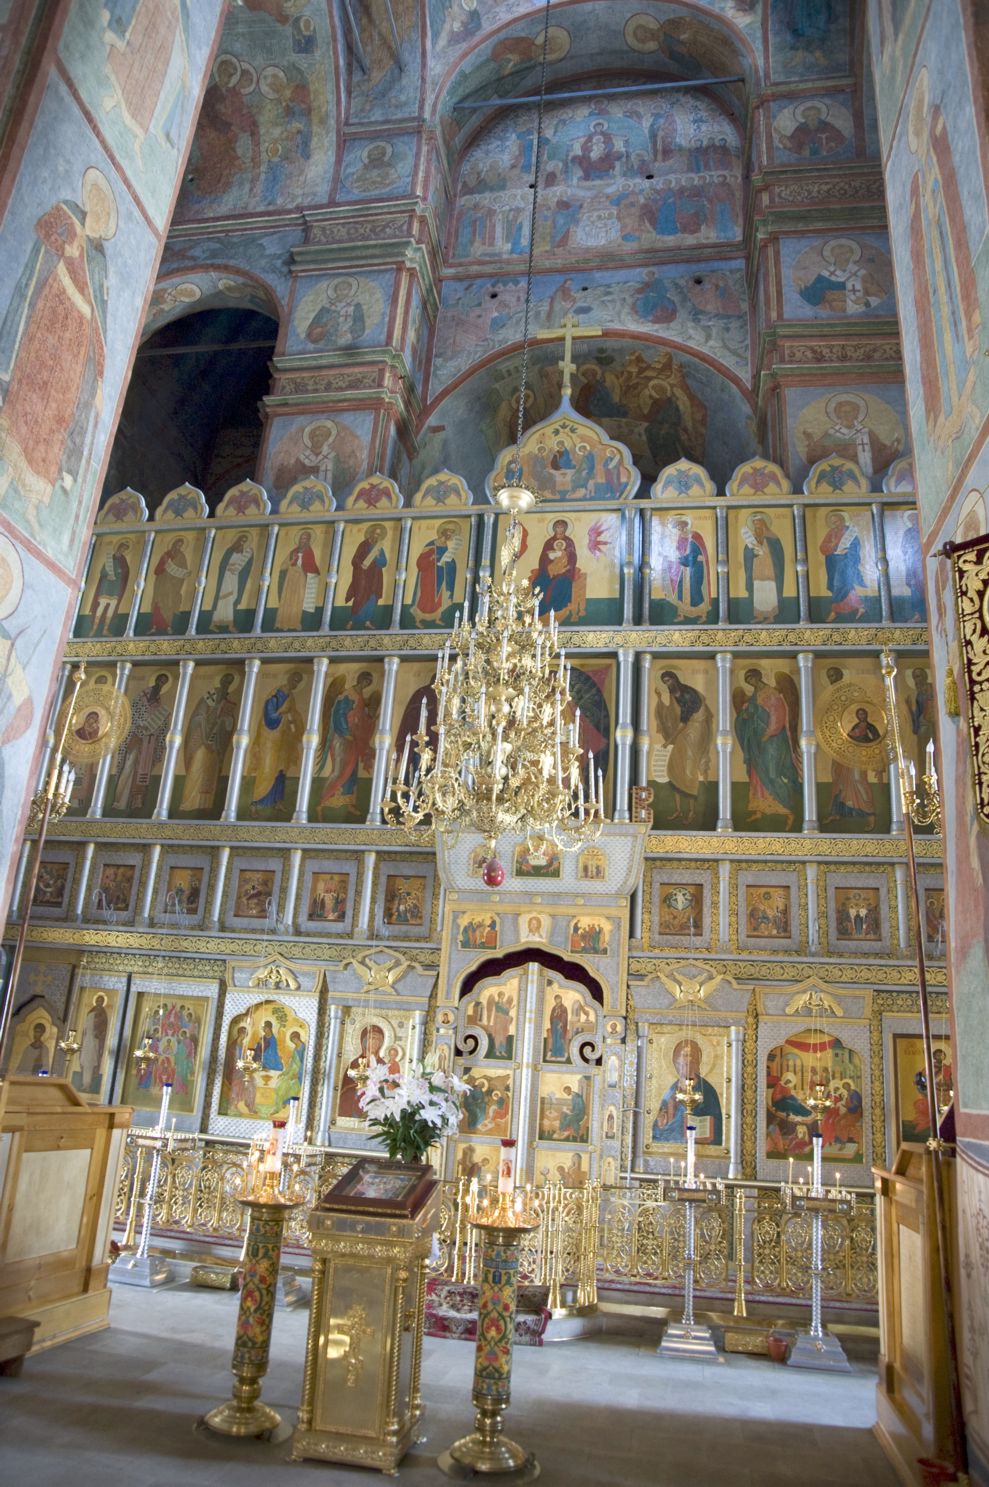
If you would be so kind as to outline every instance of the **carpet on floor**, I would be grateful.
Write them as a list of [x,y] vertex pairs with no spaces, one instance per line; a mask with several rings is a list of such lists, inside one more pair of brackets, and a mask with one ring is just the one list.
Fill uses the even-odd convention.
[[[447,1337],[462,1340],[475,1340],[477,1335],[479,1286],[473,1284],[457,1283],[440,1278],[428,1280],[425,1313],[425,1334],[432,1337]],[[524,1286],[519,1288],[513,1343],[518,1346],[541,1346],[551,1314],[545,1304],[547,1297],[546,1288]]]

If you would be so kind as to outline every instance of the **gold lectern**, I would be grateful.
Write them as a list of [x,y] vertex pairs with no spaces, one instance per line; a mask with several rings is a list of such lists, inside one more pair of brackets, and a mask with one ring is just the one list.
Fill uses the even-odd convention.
[[301,1405],[289,1459],[319,1459],[372,1467],[393,1475],[408,1449],[422,1411],[420,1384],[427,1259],[439,1220],[440,1187],[430,1168],[362,1157],[329,1192],[311,1215],[312,1294]]

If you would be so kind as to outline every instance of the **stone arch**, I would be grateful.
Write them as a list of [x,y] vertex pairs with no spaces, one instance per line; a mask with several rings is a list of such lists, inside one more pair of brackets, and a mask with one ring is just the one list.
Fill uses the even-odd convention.
[[[673,381],[686,406],[690,447],[682,452],[706,468],[721,490],[741,459],[757,454],[753,395],[742,376],[715,359],[708,351],[659,336],[615,330],[578,348],[573,406],[630,449],[643,477],[643,492],[669,460],[656,436],[650,445],[648,431],[648,391],[650,372]],[[419,425],[419,451],[408,481],[411,489],[436,468],[450,467],[474,490],[481,491],[500,451],[514,441],[518,399],[520,343],[514,340],[476,359],[441,386],[428,402]],[[559,343],[538,341],[529,351],[530,374],[527,427],[555,413],[560,400]],[[594,408],[581,407],[582,369],[586,365],[603,367],[617,396],[615,416],[599,416]],[[474,428],[479,435],[466,446],[447,435],[457,426]],[[439,377],[450,363],[434,356]]]

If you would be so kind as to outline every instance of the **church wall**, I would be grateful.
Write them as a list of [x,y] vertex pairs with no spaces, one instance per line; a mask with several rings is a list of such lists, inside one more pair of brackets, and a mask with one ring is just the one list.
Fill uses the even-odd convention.
[[933,6],[918,0],[893,17],[886,5],[870,4],[869,15],[899,305],[905,326],[905,371],[917,473],[918,501],[932,605],[931,649],[935,677],[946,852],[948,938],[952,1015],[957,1044],[956,1105],[959,1136],[959,1224],[963,1382],[974,1480],[989,1481],[989,1398],[986,1393],[987,1270],[985,1248],[978,1239],[989,1197],[989,1164],[985,1159],[989,1125],[989,1065],[985,1057],[984,993],[989,964],[985,896],[989,858],[973,802],[965,696],[960,717],[947,715],[943,692],[948,665],[961,677],[950,566],[935,553],[944,540],[963,540],[987,531],[989,371],[985,357],[989,272],[984,73],[976,38],[985,21],[980,6],[960,3]]
[[[5,864],[1,894],[6,901],[19,820],[78,573],[101,467],[113,431],[149,284],[155,268],[221,7],[213,0],[187,14],[176,4],[136,6],[125,27],[85,0],[55,7],[42,51],[29,56],[16,124],[11,119],[1,190],[0,252],[9,267],[1,309],[4,406],[0,418],[0,488],[2,492],[4,685],[11,718],[5,723],[0,832]],[[60,293],[54,271],[64,244],[71,241],[82,251],[67,259],[77,278],[71,297]]]

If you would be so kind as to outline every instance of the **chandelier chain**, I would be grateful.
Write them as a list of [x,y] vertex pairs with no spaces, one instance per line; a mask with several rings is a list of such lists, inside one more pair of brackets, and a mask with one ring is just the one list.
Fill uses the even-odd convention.
[[549,24],[551,0],[546,0],[542,45],[541,69],[534,155],[532,197],[527,264],[526,286],[523,317],[523,334],[520,387],[516,435],[516,446],[510,482],[515,485],[521,484],[522,474],[521,448],[524,431],[525,406],[528,378],[528,359],[537,213],[538,207],[543,141],[543,128],[548,62],[549,38]]

